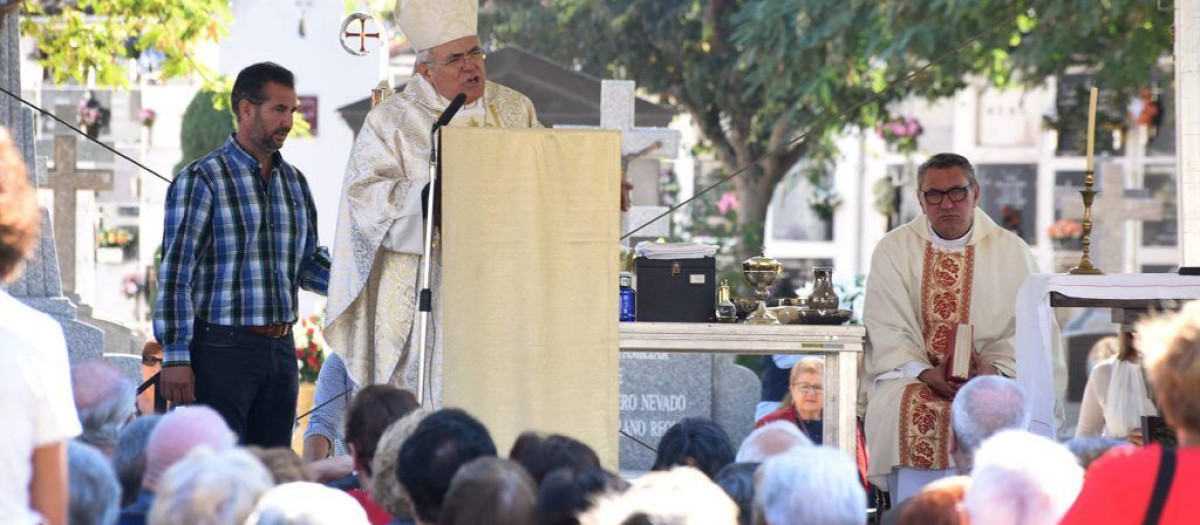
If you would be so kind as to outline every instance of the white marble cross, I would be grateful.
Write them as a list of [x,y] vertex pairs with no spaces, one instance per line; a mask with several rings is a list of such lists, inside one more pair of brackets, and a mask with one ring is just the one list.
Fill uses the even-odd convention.
[[[1163,202],[1147,195],[1146,190],[1126,189],[1124,170],[1121,164],[1113,162],[1100,164],[1100,184],[1092,209],[1092,235],[1091,256],[1096,265],[1106,273],[1122,273],[1127,270],[1138,272],[1137,268],[1126,269],[1127,249],[1126,220],[1160,220],[1164,218]],[[1082,199],[1076,190],[1067,195],[1060,194],[1063,217],[1082,220],[1084,210]]]
[[72,136],[56,136],[54,142],[54,169],[50,170],[45,188],[53,190],[54,199],[53,226],[56,248],[58,255],[64,295],[75,294],[76,272],[76,245],[77,225],[76,221],[77,191],[84,190],[100,191],[112,189],[112,172],[104,170],[80,170],[76,168],[76,138]]
[[639,158],[675,159],[678,155],[680,132],[667,128],[635,128],[635,109],[636,103],[635,82],[631,81],[603,80],[601,90],[601,129],[616,130],[622,131],[622,155],[638,154],[658,142],[657,146]]
[[[623,221],[622,234],[640,226],[665,212],[667,208],[659,205],[659,159],[675,159],[678,155],[680,132],[666,128],[634,128],[636,99],[634,81],[603,80],[601,90],[601,128],[622,131],[622,163],[625,178],[634,185],[631,201],[632,206]],[[669,218],[664,218],[637,233],[638,237],[660,237],[669,235]]]

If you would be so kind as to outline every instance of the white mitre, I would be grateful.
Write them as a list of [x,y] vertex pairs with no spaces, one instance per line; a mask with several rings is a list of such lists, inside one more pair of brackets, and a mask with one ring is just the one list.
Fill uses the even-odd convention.
[[394,17],[396,24],[414,47],[421,52],[460,38],[477,35],[478,15],[478,0],[397,0]]

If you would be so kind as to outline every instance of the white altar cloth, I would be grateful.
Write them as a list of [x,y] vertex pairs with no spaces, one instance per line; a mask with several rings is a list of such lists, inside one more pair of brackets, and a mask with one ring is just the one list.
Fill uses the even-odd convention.
[[1058,430],[1054,415],[1057,396],[1054,379],[1056,371],[1063,374],[1061,388],[1065,388],[1066,358],[1061,342],[1058,325],[1050,304],[1050,293],[1057,292],[1069,297],[1082,299],[1169,300],[1200,299],[1200,277],[1171,274],[1121,274],[1090,276],[1059,274],[1032,274],[1018,292],[1016,310],[1016,349],[1017,381],[1025,390],[1031,414],[1030,431],[1054,439]]

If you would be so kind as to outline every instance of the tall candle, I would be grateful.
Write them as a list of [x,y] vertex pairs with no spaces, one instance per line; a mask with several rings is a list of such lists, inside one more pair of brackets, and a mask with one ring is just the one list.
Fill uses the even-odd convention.
[[390,87],[391,76],[390,73],[390,42],[385,24],[380,19],[376,19],[376,24],[380,42],[378,50],[380,74],[379,75],[381,84],[385,87]]
[[1090,91],[1090,97],[1088,117],[1087,134],[1086,159],[1086,171],[1093,171],[1094,165],[1095,120],[1097,107],[1098,92],[1098,88],[1093,86]]

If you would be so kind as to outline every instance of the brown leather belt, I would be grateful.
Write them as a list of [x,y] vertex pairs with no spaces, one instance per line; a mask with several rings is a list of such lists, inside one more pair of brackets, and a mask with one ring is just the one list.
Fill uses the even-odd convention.
[[292,324],[274,324],[276,325],[253,326],[243,326],[239,328],[245,332],[270,338],[280,338],[291,333],[292,328]]

